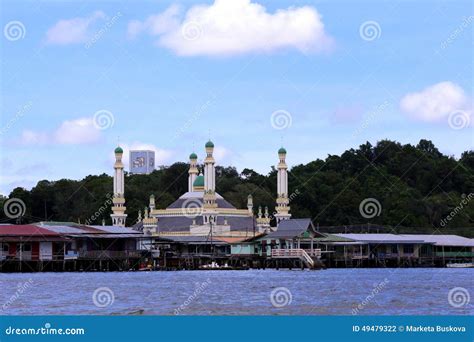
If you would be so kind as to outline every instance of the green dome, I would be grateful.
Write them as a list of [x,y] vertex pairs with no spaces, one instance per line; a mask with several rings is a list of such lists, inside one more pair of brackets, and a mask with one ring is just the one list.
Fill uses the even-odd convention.
[[201,176],[197,176],[193,184],[194,187],[204,187],[204,176],[200,175]]
[[209,140],[205,145],[206,148],[214,148],[214,146],[213,142]]
[[196,158],[197,160],[197,156],[194,152],[190,154],[189,159],[195,160]]
[[123,153],[123,149],[119,146],[115,149],[115,153]]
[[281,147],[278,151],[279,154],[286,154],[287,152],[285,148]]

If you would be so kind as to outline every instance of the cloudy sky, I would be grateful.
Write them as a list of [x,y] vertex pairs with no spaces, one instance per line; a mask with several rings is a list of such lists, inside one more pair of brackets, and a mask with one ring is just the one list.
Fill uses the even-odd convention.
[[186,160],[192,150],[203,158],[203,145],[209,137],[215,142],[217,164],[253,168],[266,174],[277,161],[276,151],[282,144],[288,149],[288,164],[293,165],[339,153],[368,141],[373,143],[384,138],[415,144],[422,138],[431,139],[445,153],[457,156],[474,146],[473,115],[473,37],[474,15],[471,1],[366,1],[267,1],[233,0],[168,2],[164,1],[108,1],[76,3],[69,1],[20,1],[1,1],[1,51],[0,194],[7,194],[16,186],[31,188],[39,179],[82,178],[87,174],[111,173],[114,147],[119,143],[125,149],[147,148],[156,150],[158,165]]

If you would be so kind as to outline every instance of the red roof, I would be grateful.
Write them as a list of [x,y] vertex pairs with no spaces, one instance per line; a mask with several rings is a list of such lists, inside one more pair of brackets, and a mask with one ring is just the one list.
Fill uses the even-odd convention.
[[43,228],[33,225],[0,225],[0,236],[29,236],[27,237],[36,236],[50,236],[52,237],[59,236],[59,234]]

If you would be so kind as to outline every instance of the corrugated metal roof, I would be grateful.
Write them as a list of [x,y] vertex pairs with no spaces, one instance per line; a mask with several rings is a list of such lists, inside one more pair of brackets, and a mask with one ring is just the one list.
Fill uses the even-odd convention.
[[129,234],[143,234],[140,232],[129,228],[118,226],[111,226],[93,225],[95,226],[90,226],[98,230],[109,233],[116,234],[120,234],[124,233]]
[[50,231],[60,234],[84,234],[88,233],[88,232],[76,227],[59,225],[51,225],[53,226],[47,225],[42,225],[41,227]]
[[53,231],[34,225],[0,225],[0,236],[59,236],[59,234]]
[[[181,243],[198,244],[211,244],[211,240],[209,236],[165,236],[167,237],[161,236],[160,239],[175,242]],[[227,244],[223,241],[220,241],[215,238],[213,238],[212,243],[215,244]]]
[[409,235],[405,234],[402,236],[409,236],[413,238],[422,239],[427,242],[432,243],[439,246],[457,246],[474,247],[474,239],[471,239],[456,235],[431,235],[419,234]]
[[362,241],[370,243],[421,243],[425,242],[424,240],[419,238],[413,237],[410,235],[403,236],[405,235],[387,234],[374,234],[368,233],[370,234],[334,234],[334,235],[350,239],[357,241]]
[[83,234],[85,235],[81,235],[81,237],[94,238],[118,239],[123,238],[136,238],[145,237],[144,235],[140,234]]

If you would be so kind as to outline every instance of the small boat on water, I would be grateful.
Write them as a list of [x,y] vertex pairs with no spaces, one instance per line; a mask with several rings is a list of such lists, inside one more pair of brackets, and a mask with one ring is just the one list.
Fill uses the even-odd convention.
[[235,267],[229,266],[226,262],[226,264],[222,266],[215,262],[210,263],[212,264],[203,265],[198,268],[200,270],[246,270],[249,268],[247,267]]
[[474,263],[450,263],[445,265],[447,266],[445,267],[452,268],[474,268]]

